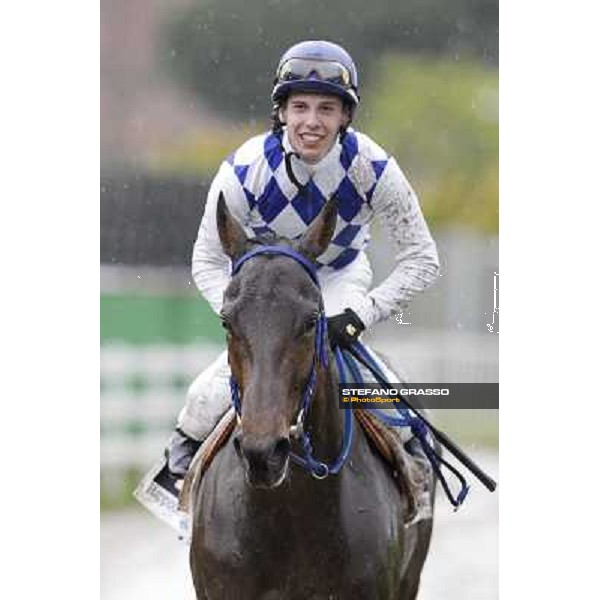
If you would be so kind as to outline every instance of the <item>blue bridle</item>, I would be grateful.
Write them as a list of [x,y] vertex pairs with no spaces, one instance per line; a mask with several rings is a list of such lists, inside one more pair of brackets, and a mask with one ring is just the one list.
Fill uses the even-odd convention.
[[[309,412],[314,395],[317,375],[317,365],[322,364],[326,369],[329,365],[327,321],[321,299],[319,313],[315,327],[315,349],[311,369],[302,397],[296,421],[290,428],[290,435],[297,438],[303,449],[304,456],[299,456],[294,453],[290,453],[290,458],[297,464],[305,468],[316,478],[323,478],[330,474],[337,474],[344,465],[349,455],[353,436],[353,417],[350,410],[344,411],[344,430],[342,448],[336,460],[331,464],[316,460],[313,454],[312,443],[310,435],[304,428],[304,422]],[[311,261],[291,248],[284,246],[259,246],[245,254],[232,263],[232,277],[238,273],[243,264],[255,256],[268,254],[273,255],[282,255],[291,258],[301,265],[305,271],[320,290],[316,267]],[[230,380],[230,384],[232,403],[239,418],[241,418],[241,403],[238,385],[232,373]],[[343,374],[342,356],[340,351],[337,347],[334,353],[340,374]]]

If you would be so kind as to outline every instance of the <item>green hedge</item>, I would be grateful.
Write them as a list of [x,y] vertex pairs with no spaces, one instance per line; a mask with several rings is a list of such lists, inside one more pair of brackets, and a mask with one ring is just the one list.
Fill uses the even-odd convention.
[[135,296],[122,294],[101,295],[101,342],[120,342],[139,345],[158,343],[183,343],[210,342],[224,345],[224,334],[217,316],[207,302],[196,297],[170,296]]
[[359,113],[358,125],[397,158],[420,197],[428,223],[432,226],[459,226],[491,233],[498,232],[499,142],[498,111],[498,70],[464,58],[459,60],[389,55],[381,60],[365,94],[369,94],[369,111]]

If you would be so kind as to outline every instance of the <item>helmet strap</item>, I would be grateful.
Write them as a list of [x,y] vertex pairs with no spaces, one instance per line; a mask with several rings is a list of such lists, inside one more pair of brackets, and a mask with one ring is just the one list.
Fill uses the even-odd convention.
[[271,116],[271,127],[272,133],[277,134],[282,132],[284,124],[280,119],[279,115],[281,106],[281,102],[275,102],[272,109]]
[[349,117],[348,122],[340,127],[339,134],[339,139],[340,143],[342,143],[347,133],[347,130],[350,126],[352,122],[354,115],[355,107],[348,102],[344,101],[344,107],[348,112]]

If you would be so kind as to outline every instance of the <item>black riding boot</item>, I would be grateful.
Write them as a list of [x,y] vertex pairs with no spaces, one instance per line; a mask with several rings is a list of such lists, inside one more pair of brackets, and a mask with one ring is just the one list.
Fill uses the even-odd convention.
[[191,462],[202,443],[189,437],[178,428],[173,433],[165,450],[166,463],[160,471],[153,478],[154,483],[165,490],[173,497],[177,499],[182,489],[183,483]]

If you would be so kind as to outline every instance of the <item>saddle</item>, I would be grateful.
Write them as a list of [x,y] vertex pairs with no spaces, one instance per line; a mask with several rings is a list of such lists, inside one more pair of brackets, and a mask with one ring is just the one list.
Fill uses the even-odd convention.
[[[391,476],[399,490],[404,509],[406,522],[412,521],[418,511],[418,490],[422,487],[427,476],[427,472],[418,461],[412,458],[405,449],[398,431],[384,424],[372,413],[359,409],[352,411],[365,433],[367,438],[387,465]],[[196,490],[215,456],[228,440],[236,425],[236,413],[232,406],[221,419],[215,428],[202,445],[192,461],[179,496],[179,510],[188,512],[191,506],[192,491]]]

